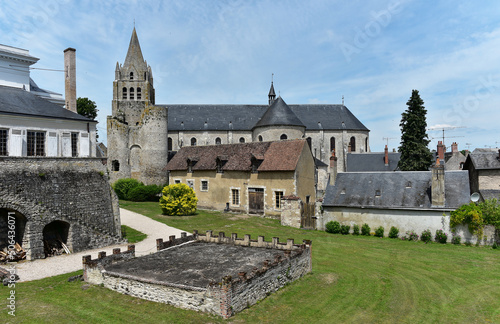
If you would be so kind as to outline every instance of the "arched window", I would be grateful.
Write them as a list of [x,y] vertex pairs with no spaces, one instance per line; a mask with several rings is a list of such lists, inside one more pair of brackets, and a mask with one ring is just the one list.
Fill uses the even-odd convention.
[[192,138],[191,139],[191,146],[196,146],[197,145],[197,141],[195,137],[194,137]]
[[147,75],[145,71],[144,73],[144,80],[148,79],[147,78]]
[[141,89],[139,86],[137,89],[137,99],[140,100],[142,95],[141,93]]
[[354,136],[352,136],[350,140],[351,152],[355,152],[356,150],[356,141]]
[[261,142],[263,141],[263,138],[260,134],[258,137],[258,141]]
[[241,137],[240,136],[239,142],[241,143],[245,143],[245,138]]
[[331,137],[330,140],[330,152],[336,151],[335,150],[335,137]]
[[365,138],[365,152],[368,152],[368,138]]
[[130,90],[130,100],[134,100],[134,88],[131,87]]
[[280,137],[280,140],[286,140],[287,139],[287,135],[286,134],[282,134]]
[[172,151],[173,145],[172,138],[170,137],[168,137],[168,151]]
[[133,80],[133,72],[130,72],[130,80]]
[[221,138],[219,137],[218,136],[215,140],[215,144],[218,145],[222,144],[221,143]]
[[123,87],[122,92],[122,99],[127,99],[127,88],[125,87]]

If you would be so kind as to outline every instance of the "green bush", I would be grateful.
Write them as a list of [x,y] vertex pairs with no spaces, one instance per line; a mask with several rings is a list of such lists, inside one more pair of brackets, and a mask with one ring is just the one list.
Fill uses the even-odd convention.
[[173,216],[190,215],[194,214],[196,211],[198,198],[197,200],[194,190],[185,184],[179,183],[180,184],[175,184],[164,187],[162,191],[162,195],[159,201],[162,212],[165,215]]
[[496,229],[500,230],[500,202],[496,199],[488,199],[483,202],[479,203],[478,206],[482,213],[483,217],[483,221],[485,225],[491,225],[495,226]]
[[498,247],[498,246],[496,242],[497,241],[495,241],[492,246],[493,249],[497,249]]
[[348,235],[350,230],[350,226],[348,225],[341,225],[340,232],[343,235]]
[[421,235],[421,241],[425,242],[426,243],[431,242],[432,238],[432,235],[430,230],[428,229],[426,230],[424,230]]
[[458,225],[463,224],[467,224],[469,230],[471,234],[475,235],[479,238],[482,237],[484,223],[483,214],[481,210],[478,205],[472,202],[471,203],[464,205],[450,213],[450,227],[454,228]]
[[142,185],[142,183],[135,179],[127,178],[123,179],[120,179],[116,181],[113,185],[113,189],[114,189],[119,199],[126,200],[128,200],[128,194],[130,190],[141,185]]
[[364,225],[363,223],[361,230],[361,234],[365,236],[370,236],[370,230],[371,230],[369,225],[365,223]]
[[375,237],[384,237],[384,227],[380,226],[375,230]]
[[389,238],[398,238],[399,231],[397,227],[392,226],[390,229],[389,234]]
[[438,243],[446,244],[447,240],[447,235],[441,228],[440,230],[436,230],[435,237],[435,242],[440,242]]
[[419,237],[420,236],[416,233],[412,231],[408,231],[407,230],[406,235],[408,235],[408,240],[411,241],[418,241]]
[[360,234],[360,230],[359,225],[355,224],[354,226],[353,224],[353,230],[352,235],[358,235]]
[[461,236],[459,235],[452,234],[452,236],[451,243],[456,245],[460,245],[461,243]]
[[326,229],[326,232],[334,234],[336,234],[340,233],[340,223],[337,221],[330,221],[325,225]]

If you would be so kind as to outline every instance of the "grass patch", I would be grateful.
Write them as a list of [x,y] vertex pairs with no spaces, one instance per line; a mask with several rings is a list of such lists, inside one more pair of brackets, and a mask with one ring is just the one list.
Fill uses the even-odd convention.
[[147,235],[139,231],[125,225],[121,225],[121,229],[122,235],[123,238],[128,240],[128,243],[136,243],[146,239]]
[[[245,234],[251,234],[253,238],[264,234],[268,242],[274,235],[284,241],[288,238],[313,240],[313,272],[273,294],[257,304],[231,318],[230,323],[337,323],[352,322],[405,323],[443,322],[461,323],[470,322],[489,323],[500,322],[500,251],[489,248],[472,248],[447,244],[427,244],[390,239],[347,235],[334,235],[323,232],[304,230],[280,226],[277,220],[206,211],[199,211],[195,216],[177,217],[162,216],[157,203],[120,202],[122,206],[188,232],[197,229],[201,232],[211,229],[216,233],[223,230],[226,234],[237,233],[241,237]],[[217,323],[226,321],[211,315],[178,309],[171,306],[147,301],[120,294],[98,286],[86,287],[84,282],[66,282],[68,278],[74,273],[26,283],[19,283],[16,287],[17,305],[16,319],[7,316],[6,301],[9,292],[6,287],[0,288],[0,322],[64,322],[87,323],[92,322],[109,323],[132,322],[185,323]]]

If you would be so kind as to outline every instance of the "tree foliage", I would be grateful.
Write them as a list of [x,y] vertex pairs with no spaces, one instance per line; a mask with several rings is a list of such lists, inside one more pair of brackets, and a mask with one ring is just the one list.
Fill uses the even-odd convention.
[[479,239],[482,237],[483,231],[484,222],[483,218],[483,214],[479,206],[472,202],[471,203],[463,205],[461,207],[450,213],[450,226],[452,229],[461,224],[468,225],[469,232],[474,235],[477,235]]
[[96,119],[98,110],[95,102],[85,97],[86,98],[79,97],[77,100],[77,113],[90,119],[94,120]]
[[427,125],[426,118],[427,111],[424,106],[424,102],[420,97],[418,90],[412,90],[412,94],[407,103],[408,109],[402,113],[402,117],[400,125],[402,134],[401,141],[401,145],[399,149],[401,156],[398,166],[399,170],[404,171],[427,171],[432,163],[432,154],[427,147],[430,141],[426,132]]
[[197,202],[198,200],[195,194],[194,190],[185,184],[179,183],[180,184],[175,184],[164,187],[162,191],[162,196],[160,199],[160,206],[164,215],[175,216],[187,215],[191,215],[195,213],[197,208]]
[[500,201],[497,199],[488,199],[483,202],[479,203],[478,206],[482,212],[483,216],[483,220],[485,225],[491,225],[495,226],[496,229],[500,230]]

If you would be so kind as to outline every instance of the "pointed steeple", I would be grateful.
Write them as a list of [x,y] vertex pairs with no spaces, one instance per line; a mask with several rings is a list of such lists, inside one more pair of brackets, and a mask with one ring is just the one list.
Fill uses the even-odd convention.
[[274,88],[273,83],[272,81],[271,86],[268,96],[269,100],[269,105],[271,105],[274,101],[276,97],[275,91]]
[[135,27],[134,27],[131,38],[126,58],[123,67],[128,68],[132,66],[136,67],[136,69],[147,69],[147,65],[143,57],[141,49],[137,35]]

